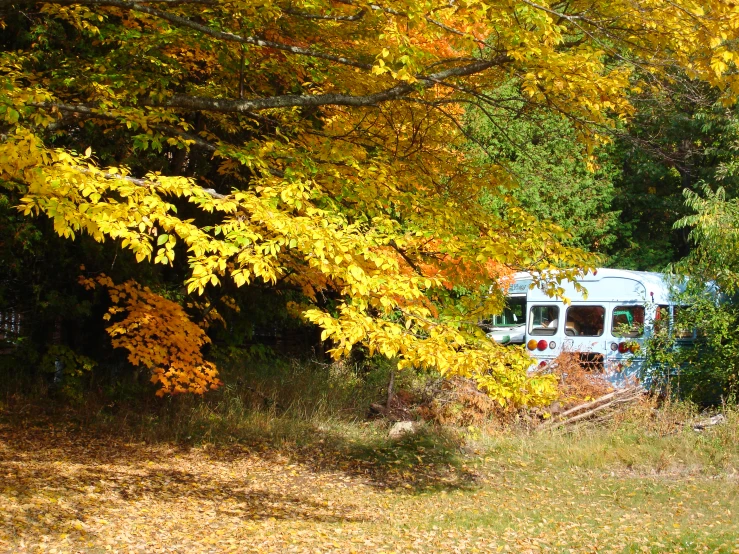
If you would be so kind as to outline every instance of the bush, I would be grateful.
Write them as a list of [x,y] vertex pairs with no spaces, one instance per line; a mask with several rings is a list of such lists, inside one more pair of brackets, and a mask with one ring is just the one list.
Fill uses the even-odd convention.
[[[669,391],[703,406],[720,404],[728,399],[736,398],[739,388],[739,306],[728,303],[720,304],[704,293],[690,295],[680,300],[691,306],[678,311],[672,329],[665,328],[659,329],[647,341],[647,361],[644,379],[662,392]],[[680,338],[680,329],[694,332],[694,339],[688,340]]]

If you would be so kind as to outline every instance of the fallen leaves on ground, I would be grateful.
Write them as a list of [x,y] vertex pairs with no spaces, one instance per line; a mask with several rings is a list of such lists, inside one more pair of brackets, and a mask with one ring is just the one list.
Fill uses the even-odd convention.
[[[735,475],[684,475],[667,478],[552,466],[549,470],[501,457],[468,457],[461,466],[478,480],[444,480],[444,472],[437,468],[438,481],[418,488],[412,468],[393,473],[386,468],[396,466],[390,458],[352,464],[348,460],[304,452],[300,455],[271,446],[191,447],[163,444],[128,443],[68,426],[49,422],[27,428],[0,424],[0,550],[18,552],[622,552],[739,552],[739,484]],[[384,473],[370,470],[382,461]],[[392,484],[381,481],[389,475],[395,476]]]

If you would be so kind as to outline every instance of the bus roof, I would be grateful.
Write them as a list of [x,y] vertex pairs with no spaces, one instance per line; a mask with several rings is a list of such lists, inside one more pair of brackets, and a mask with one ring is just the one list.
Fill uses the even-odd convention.
[[[668,281],[664,275],[659,273],[603,268],[599,268],[593,272],[589,272],[576,281],[587,290],[587,297],[582,293],[576,290],[574,284],[568,280],[563,280],[561,285],[565,292],[564,296],[571,301],[577,302],[614,301],[627,303],[631,302],[636,303],[651,302],[659,304],[665,304],[669,302],[673,293],[678,292],[684,288]],[[521,296],[526,295],[528,301],[557,301],[539,288],[529,289],[533,281],[530,273],[520,272],[514,275],[514,281],[508,289],[508,296]]]

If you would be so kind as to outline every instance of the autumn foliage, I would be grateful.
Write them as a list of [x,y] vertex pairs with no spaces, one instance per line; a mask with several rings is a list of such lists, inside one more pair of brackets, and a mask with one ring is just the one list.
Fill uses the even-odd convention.
[[[398,368],[430,369],[471,379],[500,404],[543,404],[557,394],[553,377],[526,374],[531,361],[522,349],[502,347],[486,339],[475,324],[502,307],[504,291],[498,280],[516,270],[529,270],[553,293],[559,277],[575,278],[596,263],[595,256],[567,246],[568,232],[527,213],[505,192],[517,183],[506,167],[472,165],[464,118],[466,106],[495,107],[522,119],[543,108],[570,120],[588,150],[609,141],[608,133],[635,112],[629,98],[681,70],[722,90],[725,103],[731,103],[739,90],[735,61],[739,14],[725,1],[651,0],[553,3],[503,0],[458,2],[395,0],[380,4],[361,1],[234,2],[225,0],[150,3],[110,0],[28,2],[35,10],[0,0],[0,25],[5,36],[0,61],[0,181],[20,197],[19,211],[30,217],[49,217],[58,235],[72,239],[81,234],[116,243],[138,261],[177,268],[189,294],[202,295],[217,286],[295,288],[305,293],[300,317],[320,327],[334,357],[346,356],[358,345],[398,361]],[[196,355],[206,336],[191,328],[160,350],[136,318],[185,329],[184,316],[143,289],[117,296],[131,314],[113,335],[130,346],[133,336],[149,349],[144,357],[131,347],[132,360],[151,367],[163,391],[206,390],[215,384],[214,369]],[[514,85],[520,94],[514,104],[487,92]],[[156,320],[160,307],[169,320]]]
[[117,285],[104,273],[93,278],[81,277],[79,282],[89,290],[102,287],[107,290],[112,304],[103,318],[112,322],[106,329],[114,347],[129,350],[128,361],[135,366],[143,366],[152,372],[151,382],[159,386],[157,396],[189,392],[200,394],[216,388],[221,384],[216,367],[213,363],[204,359],[201,350],[210,340],[203,330],[190,320],[181,305],[159,295],[131,280]]

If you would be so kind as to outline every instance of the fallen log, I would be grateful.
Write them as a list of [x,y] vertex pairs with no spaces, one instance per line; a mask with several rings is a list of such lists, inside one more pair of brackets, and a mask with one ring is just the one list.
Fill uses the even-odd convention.
[[592,401],[576,406],[564,412],[555,418],[546,421],[539,426],[539,430],[550,429],[554,429],[588,419],[595,415],[600,413],[607,409],[620,405],[632,402],[638,399],[644,394],[644,390],[640,387],[631,387],[610,393]]
[[696,423],[692,426],[695,431],[701,431],[709,427],[722,424],[726,422],[726,417],[722,414],[718,414],[707,419],[700,421]]
[[609,393],[591,401],[573,407],[559,414],[558,419],[566,418],[570,415],[589,408],[596,406],[601,403],[616,397],[622,396],[640,389],[637,387],[628,387],[630,388],[620,389]]

